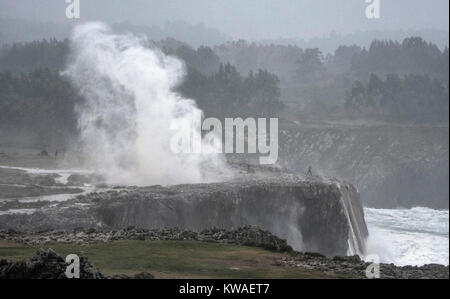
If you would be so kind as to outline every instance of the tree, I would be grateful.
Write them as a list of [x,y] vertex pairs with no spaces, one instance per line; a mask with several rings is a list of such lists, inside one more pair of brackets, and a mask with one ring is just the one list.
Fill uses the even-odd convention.
[[279,81],[278,77],[265,70],[259,70],[255,75],[251,72],[245,81],[246,89],[250,92],[249,99],[249,113],[255,115],[252,117],[266,117],[266,118],[278,116],[278,112],[282,109],[283,105],[280,99],[280,94]]
[[205,76],[194,68],[189,68],[188,73],[183,83],[179,88],[179,92],[186,97],[194,99],[208,117],[217,117],[221,118],[230,117],[275,117],[282,108],[282,104],[280,100],[279,78],[265,70],[260,70],[255,74],[251,71],[248,76],[244,77],[237,71],[235,67],[229,64],[219,65],[219,71],[209,76]]
[[351,92],[347,92],[346,101],[346,110],[353,115],[368,116],[378,119],[394,121],[435,122],[448,122],[449,103],[448,90],[439,80],[430,78],[429,76],[417,75],[406,75],[403,79],[395,74],[389,74],[383,82],[377,75],[372,74],[366,86],[358,80],[353,83]]
[[57,73],[45,68],[41,68],[27,74],[22,72],[20,75],[11,75],[11,73],[0,73],[0,126],[3,128],[10,128],[13,130],[24,132],[34,140],[48,144],[63,144],[69,139],[77,134],[77,117],[74,110],[75,105],[81,101],[81,99],[77,92],[68,81]]
[[319,49],[306,49],[300,57],[298,63],[297,76],[301,82],[309,82],[312,80],[317,80],[322,78],[326,70],[323,64],[323,59],[322,54]]

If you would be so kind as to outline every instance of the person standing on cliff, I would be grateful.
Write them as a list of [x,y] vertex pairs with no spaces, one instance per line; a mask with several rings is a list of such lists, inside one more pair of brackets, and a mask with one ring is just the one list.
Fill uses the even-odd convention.
[[310,176],[312,177],[313,175],[312,171],[312,167],[310,166],[309,165],[308,170],[306,175],[307,177]]

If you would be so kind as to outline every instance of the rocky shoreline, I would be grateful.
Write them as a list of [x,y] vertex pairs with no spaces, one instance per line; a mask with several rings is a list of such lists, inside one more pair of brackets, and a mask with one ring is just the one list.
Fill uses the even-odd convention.
[[[274,263],[279,267],[297,267],[332,274],[343,278],[366,279],[365,271],[370,264],[365,262],[358,256],[329,258],[317,253],[303,253],[294,251],[286,242],[267,231],[262,230],[256,227],[247,226],[230,230],[219,229],[213,228],[197,232],[175,228],[167,229],[139,229],[132,227],[116,230],[76,229],[71,231],[59,230],[31,233],[26,233],[9,230],[0,231],[0,239],[18,243],[42,247],[49,247],[53,243],[91,244],[101,242],[110,242],[118,240],[133,240],[152,241],[163,240],[216,242],[258,247],[273,251],[285,253],[283,257]],[[62,258],[55,257],[55,252],[40,249],[34,258],[16,263],[8,262],[4,260],[0,261],[0,278],[16,278],[24,273],[28,273],[29,278],[62,278],[59,276]],[[382,279],[449,279],[449,267],[441,265],[427,265],[420,267],[411,266],[399,267],[392,264],[380,264],[380,274]],[[88,262],[87,258],[83,257],[82,261],[90,271],[80,271],[86,274],[81,278],[106,278]],[[107,278],[152,278],[152,274],[144,273],[133,277],[122,275]],[[50,261],[48,266],[39,266],[37,272],[33,267],[47,263],[46,261]]]
[[231,230],[227,230],[215,228],[205,230],[198,232],[176,228],[156,229],[140,229],[132,227],[117,230],[87,229],[80,228],[71,231],[59,230],[52,230],[43,232],[29,233],[18,232],[11,230],[0,230],[0,240],[6,240],[18,243],[35,246],[45,246],[52,243],[71,243],[81,245],[103,242],[108,242],[120,240],[164,241],[193,241],[216,242],[258,247],[278,252],[292,252],[293,250],[286,241],[279,238],[267,231],[262,230],[256,227],[247,226]]
[[[351,184],[324,179],[312,178],[307,180],[300,176],[288,174],[268,175],[253,175],[220,183],[196,184],[167,186],[131,187],[103,192],[94,192],[59,202],[35,202],[31,203],[11,202],[3,204],[9,211],[0,211],[0,229],[10,229],[18,231],[47,230],[72,230],[79,227],[99,229],[118,230],[131,226],[147,229],[178,227],[187,230],[200,231],[214,227],[225,229],[254,225],[271,232],[280,238],[285,239],[295,249],[317,252],[330,256],[347,254],[350,246],[354,254],[364,252],[364,240],[368,234],[363,208],[357,191]],[[29,209],[29,213],[16,213],[20,209]]]
[[[357,256],[340,257],[328,258],[322,255],[314,253],[301,253],[295,252],[288,256],[283,258],[281,263],[290,267],[309,267],[313,270],[335,274],[350,278],[361,279],[366,279],[366,270],[370,265]],[[408,266],[400,267],[393,264],[382,264],[380,266],[380,279],[449,279],[449,266],[445,266],[436,264],[425,265],[420,267],[416,266]]]

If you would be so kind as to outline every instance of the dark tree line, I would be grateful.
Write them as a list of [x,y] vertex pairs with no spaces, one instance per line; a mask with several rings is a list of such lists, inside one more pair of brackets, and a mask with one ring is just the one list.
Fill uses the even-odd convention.
[[179,58],[185,62],[189,67],[194,69],[206,75],[210,75],[218,71],[221,64],[220,58],[216,55],[212,49],[208,47],[202,46],[195,50],[188,46],[183,44],[179,46],[174,49],[168,49],[165,45],[167,40],[161,44],[166,54],[175,56]]
[[9,72],[0,73],[0,128],[2,128],[2,137],[8,133],[15,134],[24,134],[33,138],[32,142],[39,143],[43,145],[56,144],[62,144],[66,142],[66,138],[69,138],[75,134],[77,129],[77,121],[73,106],[82,101],[77,92],[68,81],[57,73],[46,68],[41,68],[29,73],[22,73],[18,75],[14,75]]
[[[68,51],[68,41],[44,41],[25,44],[15,44],[4,48],[0,56],[0,79],[0,140],[8,134],[19,134],[32,136],[33,140],[43,145],[57,144],[61,145],[77,134],[77,116],[74,107],[83,100],[67,79],[59,74],[64,67]],[[188,69],[187,75],[177,91],[186,97],[194,99],[207,116],[224,117],[272,117],[277,116],[282,107],[280,96],[279,81],[276,76],[266,71],[260,70],[243,77],[232,65],[221,65],[219,59],[210,48],[204,47],[194,50],[183,45],[171,50],[165,49],[169,54],[178,56],[185,61]]]
[[395,73],[400,75],[413,74],[427,75],[440,81],[447,85],[449,81],[449,51],[447,47],[442,51],[434,44],[428,43],[419,37],[413,37],[404,39],[402,43],[391,41],[373,41],[368,51],[364,49],[358,52],[352,57],[351,66],[351,70],[357,74],[361,74],[376,73],[380,75],[392,74]]
[[220,58],[222,62],[228,62],[235,66],[242,73],[246,73],[260,69],[265,69],[275,74],[283,81],[288,81],[298,84],[309,83],[313,81],[328,80],[334,75],[346,75],[354,79],[368,77],[372,73],[383,75],[395,73],[400,75],[413,74],[427,75],[448,85],[449,65],[449,55],[448,48],[441,50],[434,44],[425,41],[419,37],[404,38],[403,42],[374,40],[368,49],[362,48],[356,45],[340,46],[333,54],[325,56],[319,49],[302,49],[296,46],[270,45],[261,45],[254,43],[248,43],[244,41],[232,42],[215,47],[214,51]]
[[316,80],[322,80],[326,70],[322,53],[317,49],[303,49],[296,46],[270,45],[262,45],[255,43],[249,43],[242,40],[235,42],[231,42],[215,47],[214,51],[220,58],[222,62],[234,65],[238,71],[244,74],[260,69],[264,69],[278,76],[282,86],[301,85]]
[[352,115],[367,117],[372,117],[383,120],[399,120],[421,122],[437,122],[448,121],[449,117],[449,96],[448,89],[438,80],[425,75],[408,75],[403,78],[395,74],[387,75],[384,80],[372,73],[369,80],[366,85],[359,81],[355,81],[350,92],[347,94],[346,103],[346,109]]
[[[183,60],[187,67],[187,74],[183,83],[177,89],[185,97],[195,99],[207,116],[226,117],[271,117],[280,115],[286,117],[326,117],[330,116],[347,117],[367,117],[390,121],[410,121],[431,122],[448,120],[448,79],[449,59],[448,48],[442,51],[434,45],[417,38],[405,39],[402,43],[387,41],[374,41],[368,50],[355,46],[341,46],[331,55],[324,56],[319,49],[302,49],[296,46],[262,45],[243,41],[228,43],[212,48],[202,46],[196,50],[174,39],[167,38],[157,42],[149,42],[149,47],[158,47],[168,54],[176,56]],[[3,46],[0,50],[0,123],[3,131],[7,128],[19,128],[30,131],[46,140],[65,134],[59,132],[76,132],[76,117],[73,110],[76,102],[81,100],[67,81],[58,74],[63,70],[69,53],[69,41],[51,39]]]
[[[38,68],[47,68],[51,70],[60,71],[64,69],[69,55],[69,40],[58,41],[57,39],[44,40],[25,43],[21,43],[7,44],[0,48],[0,71],[9,71],[15,73],[30,72]],[[206,74],[210,74],[218,71],[220,63],[220,59],[211,48],[202,46],[195,50],[183,43],[176,40],[168,38],[157,42],[149,41],[148,46],[162,49],[166,54],[176,56],[186,62],[186,64]]]
[[260,70],[255,73],[251,71],[247,77],[242,76],[233,65],[227,64],[225,65],[220,65],[218,72],[208,76],[201,73],[195,69],[190,68],[187,76],[184,82],[179,89],[184,96],[195,99],[200,107],[204,110],[206,116],[223,117],[277,117],[283,105],[280,99],[279,79],[274,75],[264,70]]
[[[352,87],[352,83],[356,80],[367,82],[372,73],[384,78],[387,74],[396,74],[401,77],[413,75],[427,76],[440,82],[444,88],[448,89],[449,81],[449,53],[448,48],[441,50],[435,45],[427,42],[419,37],[405,38],[402,42],[392,41],[373,41],[368,49],[356,45],[340,46],[333,54],[325,55],[318,49],[302,49],[296,46],[259,44],[242,41],[227,43],[214,48],[215,53],[219,56],[222,62],[229,62],[236,67],[239,72],[244,73],[261,68],[267,70],[280,78],[281,98],[291,106],[290,111],[294,110],[297,104],[300,118],[316,115],[320,118],[333,117],[345,117],[346,90],[350,94]],[[429,103],[429,105],[413,105],[408,107],[418,109],[414,114],[429,113],[419,109],[426,109],[435,104]],[[411,94],[412,98],[421,98],[419,94]],[[404,111],[404,113],[410,115],[412,111]],[[393,110],[392,115],[400,115]],[[424,91],[415,91],[420,94]]]
[[69,41],[67,40],[59,41],[55,39],[48,40],[44,39],[43,40],[26,43],[15,43],[11,45],[5,45],[0,50],[0,71],[10,71],[14,73],[26,72],[30,72],[38,68],[46,68],[59,71],[63,69],[66,61],[69,50]]

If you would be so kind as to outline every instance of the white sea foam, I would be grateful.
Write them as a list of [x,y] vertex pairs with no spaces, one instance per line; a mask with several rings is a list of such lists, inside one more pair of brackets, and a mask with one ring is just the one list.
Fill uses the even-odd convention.
[[84,103],[78,107],[79,125],[83,147],[88,166],[103,175],[109,183],[116,184],[139,185],[191,183],[219,180],[228,170],[222,157],[210,143],[202,142],[202,154],[175,154],[171,151],[170,142],[174,134],[174,126],[194,132],[188,128],[197,126],[195,120],[200,111],[193,100],[183,98],[173,90],[184,77],[184,64],[174,57],[167,56],[157,49],[151,49],[145,46],[146,41],[131,35],[115,35],[103,23],[89,23],[75,27],[71,40],[71,60],[65,73],[80,90],[85,99]]
[[449,210],[442,211],[425,208],[401,209],[395,209],[394,210],[365,208],[365,213],[366,221],[368,225],[370,234],[367,246],[369,254],[376,254],[380,256],[382,262],[393,263],[400,266],[407,265],[421,265],[434,263],[438,264],[449,265]]

